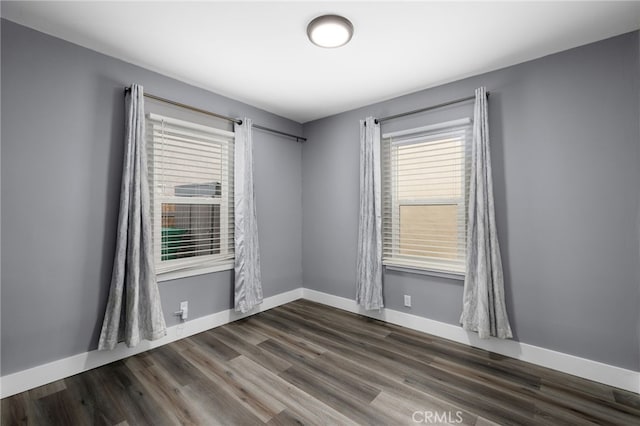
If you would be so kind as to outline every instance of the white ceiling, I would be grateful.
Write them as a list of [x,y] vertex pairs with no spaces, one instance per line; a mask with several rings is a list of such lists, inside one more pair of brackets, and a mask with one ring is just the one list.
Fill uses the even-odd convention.
[[[245,102],[300,122],[305,122],[401,95],[525,61],[634,30],[640,28],[640,2],[305,2],[13,2],[2,1],[2,16],[15,22],[198,86]],[[306,25],[312,18],[325,13],[341,14],[351,20],[356,30],[350,44],[338,49],[320,49],[306,39]]]

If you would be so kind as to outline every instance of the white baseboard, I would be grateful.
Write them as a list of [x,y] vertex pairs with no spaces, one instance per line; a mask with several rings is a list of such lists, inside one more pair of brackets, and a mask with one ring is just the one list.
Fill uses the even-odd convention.
[[122,342],[112,351],[92,351],[72,356],[1,377],[0,382],[0,399],[31,389],[164,345],[172,342],[302,298],[385,321],[391,323],[497,353],[636,393],[640,393],[640,372],[637,372],[515,341],[494,339],[480,340],[475,333],[470,333],[457,326],[385,308],[380,312],[364,311],[352,300],[309,289],[298,288],[290,291],[266,298],[257,310],[244,314],[239,314],[232,310],[227,310],[196,319],[168,328],[166,337],[155,341],[144,341],[134,348],[127,348]]
[[353,300],[305,288],[303,292],[303,298],[330,306],[378,319],[408,328],[511,357],[534,364],[633,392],[640,393],[640,372],[624,369],[599,362],[511,340],[492,339],[479,339],[476,333],[470,333],[457,326],[398,311],[385,308],[379,312],[373,311],[365,311]]
[[240,314],[231,309],[202,317],[177,325],[168,328],[166,337],[153,341],[144,341],[134,348],[129,348],[121,342],[113,351],[101,351],[95,350],[79,354],[11,374],[2,377],[0,383],[0,397],[3,398],[77,374],[172,342],[237,320],[290,302],[301,298],[303,289],[299,288],[273,296],[265,298],[262,303],[257,309],[245,314]]

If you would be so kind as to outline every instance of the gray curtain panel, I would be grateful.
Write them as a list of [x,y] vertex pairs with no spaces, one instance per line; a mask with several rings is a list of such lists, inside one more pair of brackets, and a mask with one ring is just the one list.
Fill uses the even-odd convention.
[[252,309],[263,301],[260,265],[260,257],[253,171],[253,153],[252,120],[245,118],[242,125],[235,124],[234,173],[234,210],[235,270],[235,310],[244,313]]
[[367,310],[376,310],[383,308],[382,283],[382,229],[381,182],[380,127],[371,116],[360,122],[360,197],[358,239],[356,296],[356,302]]
[[468,206],[466,274],[464,283],[463,310],[460,321],[464,329],[477,332],[480,338],[487,338],[493,336],[500,338],[512,338],[512,333],[507,315],[504,292],[504,280],[495,218],[489,140],[488,111],[486,89],[482,87],[476,90],[471,155],[471,170]]
[[138,85],[132,85],[130,92],[126,96],[126,122],[125,147],[116,248],[109,297],[99,342],[99,350],[112,350],[123,338],[127,346],[134,347],[143,339],[150,340],[158,339],[166,335],[166,328],[154,267],[149,187],[148,189],[143,87]]

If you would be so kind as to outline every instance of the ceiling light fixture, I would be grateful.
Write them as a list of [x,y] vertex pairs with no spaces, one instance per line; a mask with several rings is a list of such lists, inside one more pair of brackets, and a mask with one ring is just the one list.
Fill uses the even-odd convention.
[[342,46],[349,42],[353,34],[353,25],[349,20],[341,16],[335,15],[322,15],[312,20],[307,27],[307,34],[311,42],[318,46],[325,48],[334,48]]

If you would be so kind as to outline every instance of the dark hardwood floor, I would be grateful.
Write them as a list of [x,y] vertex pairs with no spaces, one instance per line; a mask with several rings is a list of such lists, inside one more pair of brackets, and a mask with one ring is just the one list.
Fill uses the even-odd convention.
[[640,399],[638,395],[442,339],[303,300],[299,300],[237,322],[2,400],[2,425],[164,425],[187,424],[205,425],[312,424],[340,425],[359,424],[399,425],[405,424],[528,425],[548,424],[559,425],[610,424],[640,426]]

